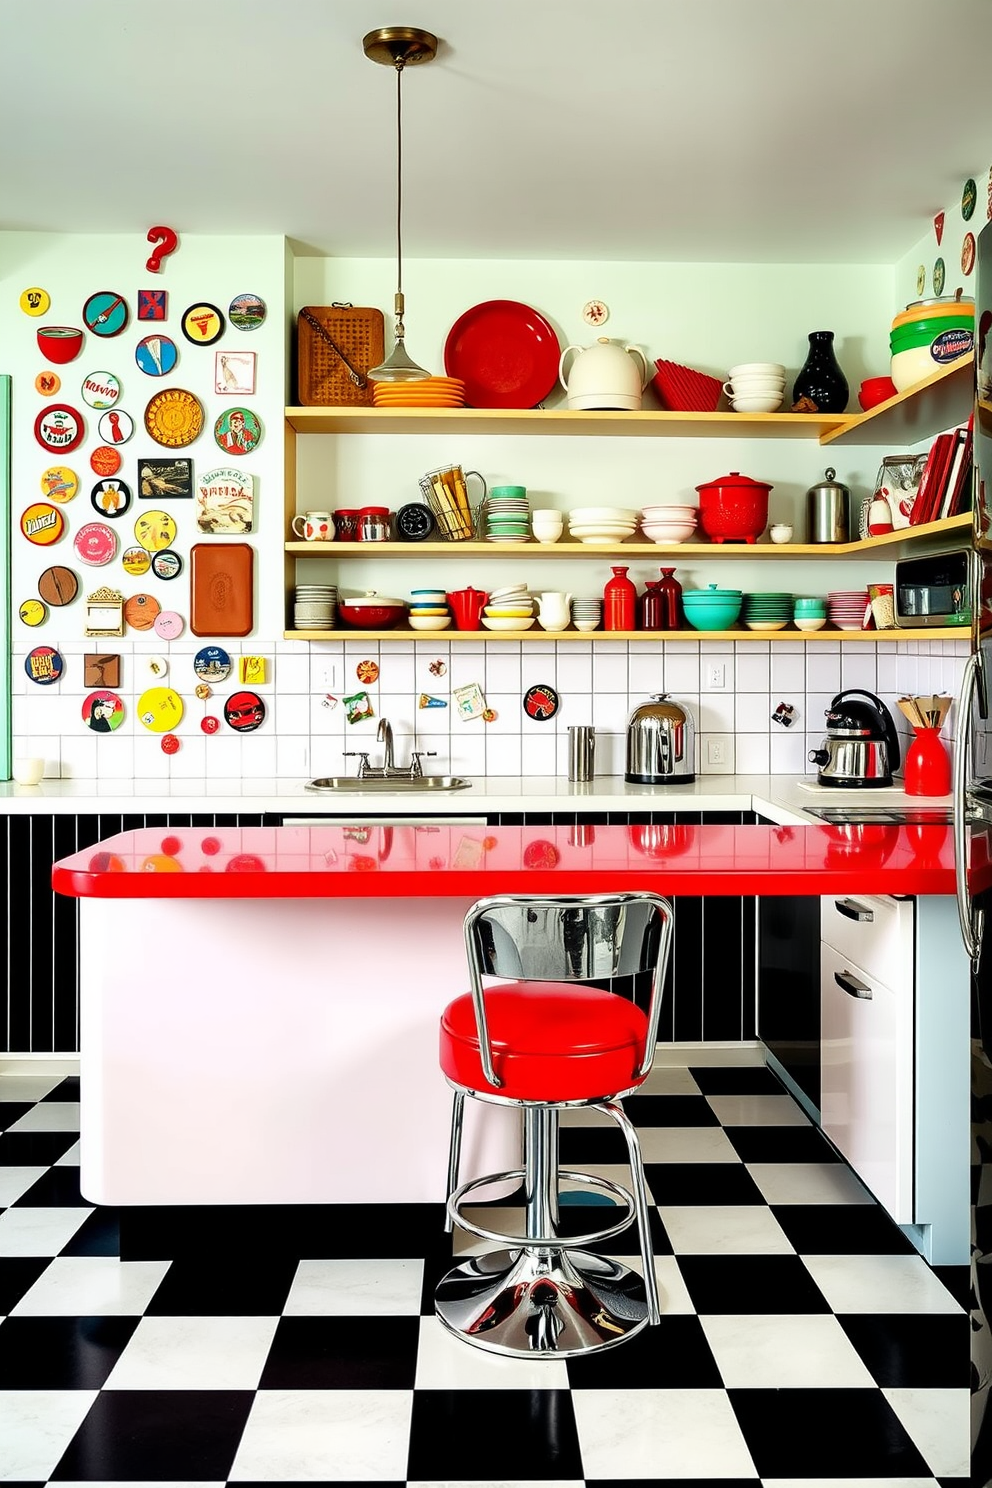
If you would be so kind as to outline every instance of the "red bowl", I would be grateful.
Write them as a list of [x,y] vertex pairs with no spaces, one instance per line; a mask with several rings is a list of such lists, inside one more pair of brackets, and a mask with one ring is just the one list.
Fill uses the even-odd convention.
[[858,395],[858,401],[863,411],[867,411],[897,394],[897,390],[894,383],[889,376],[866,379],[862,382]]
[[385,629],[394,627],[404,618],[406,611],[406,604],[370,603],[351,604],[347,601],[339,601],[337,613],[340,619],[348,626],[364,629]]

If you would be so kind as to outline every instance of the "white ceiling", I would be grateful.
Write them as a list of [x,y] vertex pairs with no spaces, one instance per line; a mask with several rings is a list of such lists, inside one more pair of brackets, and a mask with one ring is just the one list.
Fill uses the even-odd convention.
[[[382,25],[410,24],[434,31],[443,43],[436,61],[403,74],[404,254],[408,257],[771,262],[896,262],[921,238],[933,213],[959,198],[964,176],[992,162],[992,0],[518,0],[104,0],[0,0],[0,229],[119,233],[164,224],[182,232],[286,235],[299,251],[346,257],[391,257],[395,250],[395,74],[363,56],[364,32]],[[976,221],[984,223],[986,179],[981,177]]]

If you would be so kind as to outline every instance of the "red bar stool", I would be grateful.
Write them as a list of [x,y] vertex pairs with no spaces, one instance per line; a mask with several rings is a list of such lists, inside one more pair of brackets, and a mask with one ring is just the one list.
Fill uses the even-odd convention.
[[[435,1312],[445,1327],[468,1343],[503,1355],[560,1358],[614,1347],[660,1319],[643,1165],[637,1135],[620,1102],[645,1080],[654,1057],[663,986],[671,946],[672,908],[666,900],[650,893],[631,892],[590,896],[492,896],[475,903],[463,922],[471,989],[446,1006],[440,1023],[440,1066],[454,1092],[448,1174],[447,1231],[456,1225],[507,1248],[468,1258],[445,1275],[435,1290]],[[631,1190],[602,1177],[559,1169],[559,1114],[564,1109],[590,1105],[612,1117],[625,1136],[631,1176]],[[458,1183],[465,1097],[519,1108],[522,1114],[523,1167]],[[624,1205],[620,1221],[573,1237],[560,1234],[559,1192],[562,1180]],[[511,1183],[522,1189],[524,1235],[484,1228],[465,1212],[483,1188]],[[643,1277],[616,1261],[581,1247],[609,1240],[638,1221]]]

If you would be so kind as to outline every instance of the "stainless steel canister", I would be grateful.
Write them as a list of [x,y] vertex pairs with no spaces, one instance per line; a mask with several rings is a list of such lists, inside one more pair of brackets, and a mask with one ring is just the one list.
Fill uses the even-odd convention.
[[568,780],[575,782],[586,782],[594,779],[595,749],[595,732],[592,725],[570,726],[568,730]]
[[850,515],[850,489],[835,479],[835,469],[827,468],[825,472],[825,480],[810,487],[807,493],[807,541],[812,544],[823,543],[840,543],[849,541]]
[[625,781],[640,784],[688,783],[694,781],[694,723],[689,710],[666,693],[653,695],[651,700],[634,708],[628,720]]

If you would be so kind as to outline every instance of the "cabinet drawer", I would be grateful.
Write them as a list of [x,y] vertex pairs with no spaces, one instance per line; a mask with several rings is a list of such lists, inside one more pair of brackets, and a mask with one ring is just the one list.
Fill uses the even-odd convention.
[[897,1224],[914,1221],[913,1170],[914,1139],[913,1022],[912,990],[908,982],[895,989],[828,945],[821,943],[821,1124],[824,1132]]
[[871,976],[881,977],[890,985],[910,985],[913,973],[913,944],[914,902],[910,899],[897,899],[887,895],[858,895],[821,896],[821,940],[855,962]]

